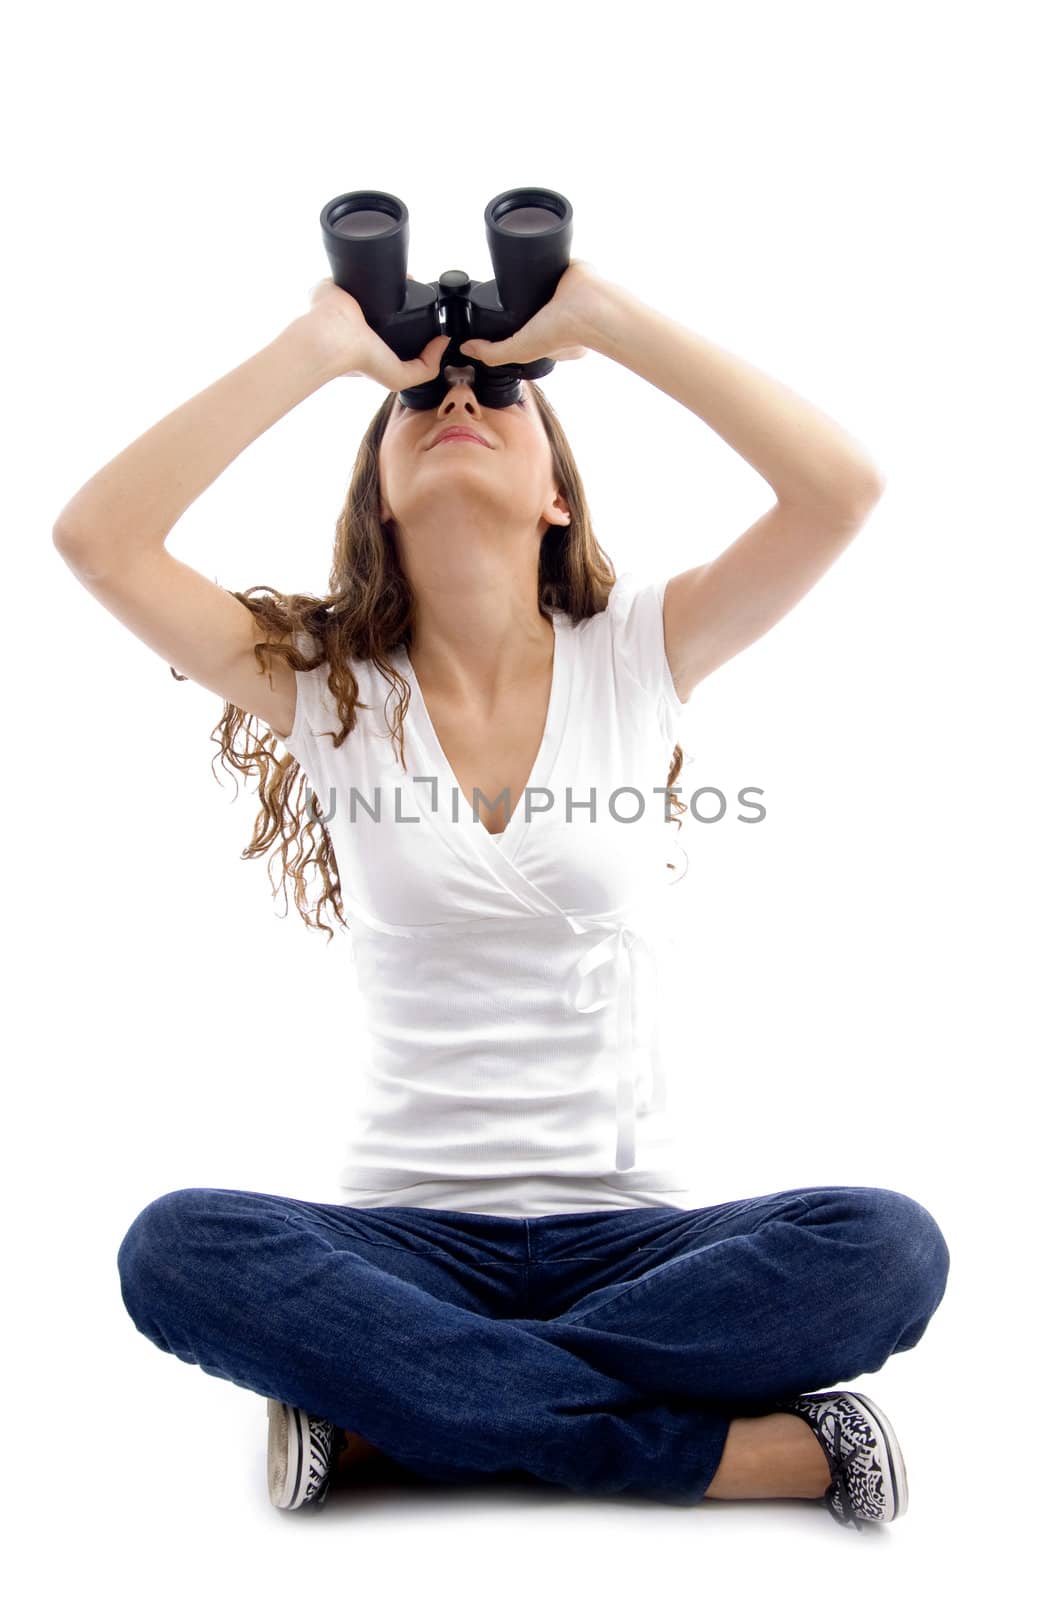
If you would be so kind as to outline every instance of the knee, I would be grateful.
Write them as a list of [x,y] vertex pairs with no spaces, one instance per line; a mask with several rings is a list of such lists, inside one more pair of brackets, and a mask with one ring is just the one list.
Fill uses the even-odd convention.
[[166,1277],[180,1271],[182,1241],[187,1239],[189,1224],[198,1206],[202,1206],[202,1190],[187,1188],[166,1193],[153,1200],[140,1211],[128,1228],[120,1244],[116,1258],[123,1301],[134,1322],[141,1327],[150,1319],[149,1307]]
[[950,1253],[942,1230],[930,1212],[912,1197],[891,1189],[871,1188],[853,1191],[859,1196],[866,1215],[869,1238],[875,1245],[877,1276],[881,1285],[912,1295],[914,1310],[928,1318],[944,1296],[950,1265]]

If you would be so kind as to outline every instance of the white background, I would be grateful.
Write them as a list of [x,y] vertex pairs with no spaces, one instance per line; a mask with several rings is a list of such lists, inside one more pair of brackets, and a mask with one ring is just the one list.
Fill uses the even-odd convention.
[[[636,6],[46,5],[23,9],[6,33],[4,254],[8,1020],[5,1210],[8,1552],[47,1594],[95,1572],[112,1595],[356,1592],[491,1594],[697,1592],[919,1594],[1022,1570],[1054,1541],[1057,1227],[1058,926],[1061,258],[1052,251],[1062,125],[1051,6],[946,4],[677,5]],[[922,1342],[858,1384],[884,1406],[906,1451],[909,1515],[858,1546],[819,1506],[792,1501],[669,1507],[524,1491],[439,1496],[392,1489],[322,1520],[280,1516],[265,1498],[265,1402],[162,1354],[135,1330],[119,1297],[116,1250],[136,1212],[166,1190],[201,1184],[330,1199],[348,1122],[349,1060],[358,1045],[348,952],[272,899],[264,861],[241,862],[259,802],[211,764],[222,701],[169,668],[90,597],[52,548],[52,520],[81,484],[151,424],[273,339],[328,270],[317,217],[329,197],[360,186],[399,194],[411,210],[410,272],[426,282],[451,265],[490,278],[482,209],[503,189],[534,182],[561,190],[575,207],[573,255],[786,383],[848,428],[886,473],[888,491],[851,547],[784,621],[700,686],[689,716],[690,782],[765,790],[765,823],[686,824],[670,1092],[706,1204],[801,1185],[878,1185],[908,1192],[935,1215],[952,1250],[949,1289]],[[773,503],[767,483],[695,415],[620,365],[595,353],[541,380],[574,446],[599,536],[618,568],[657,577],[713,558]],[[384,391],[366,379],[329,383],[254,443],[179,521],[168,547],[226,587],[321,591],[355,449]]]

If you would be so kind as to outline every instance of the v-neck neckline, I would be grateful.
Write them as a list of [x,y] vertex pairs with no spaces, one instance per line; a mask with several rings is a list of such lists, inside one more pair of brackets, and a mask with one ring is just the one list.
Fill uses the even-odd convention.
[[403,664],[408,671],[411,690],[410,711],[413,715],[415,728],[441,778],[447,781],[462,802],[462,822],[496,850],[510,848],[526,826],[524,797],[527,790],[543,786],[551,771],[560,736],[568,668],[565,652],[567,635],[565,614],[556,609],[551,609],[554,642],[549,697],[543,733],[526,782],[513,804],[507,824],[501,832],[492,834],[478,816],[460,784],[439,738],[414,668],[405,645],[399,647]]

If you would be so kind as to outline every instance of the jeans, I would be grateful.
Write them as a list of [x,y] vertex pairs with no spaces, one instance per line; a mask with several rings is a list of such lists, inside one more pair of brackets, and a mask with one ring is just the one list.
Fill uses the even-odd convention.
[[795,1189],[687,1210],[661,1207],[587,1211],[517,1219],[482,1213],[397,1206],[366,1209],[235,1189],[185,1188],[154,1198],[131,1223],[116,1256],[124,1305],[138,1330],[167,1353],[259,1395],[283,1400],[357,1434],[418,1477],[449,1484],[537,1480],[589,1496],[628,1493],[676,1506],[699,1503],[717,1470],[732,1417],[771,1413],[780,1399],[846,1383],[918,1343],[944,1294],[950,1259],[944,1236],[928,1211],[903,1193],[872,1186]]

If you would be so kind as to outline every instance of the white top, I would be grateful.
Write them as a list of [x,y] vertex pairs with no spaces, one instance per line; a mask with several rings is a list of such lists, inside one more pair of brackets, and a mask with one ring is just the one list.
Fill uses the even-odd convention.
[[353,662],[361,703],[355,727],[338,749],[328,734],[341,728],[325,665],[297,676],[294,731],[283,742],[300,764],[325,816],[334,850],[369,1037],[351,1040],[352,1063],[360,1069],[360,1119],[339,1175],[340,1201],[355,1206],[414,1205],[520,1217],[646,1205],[682,1206],[690,1187],[676,1167],[658,1046],[657,921],[682,851],[666,813],[665,787],[683,711],[665,655],[662,613],[665,578],[649,584],[623,573],[611,591],[606,610],[576,623],[556,610],[553,675],[544,735],[524,793],[510,797],[511,817],[502,834],[490,835],[464,795],[442,750],[405,647],[388,658],[412,686],[404,730],[407,771],[397,759],[384,710],[393,685],[367,661]]

